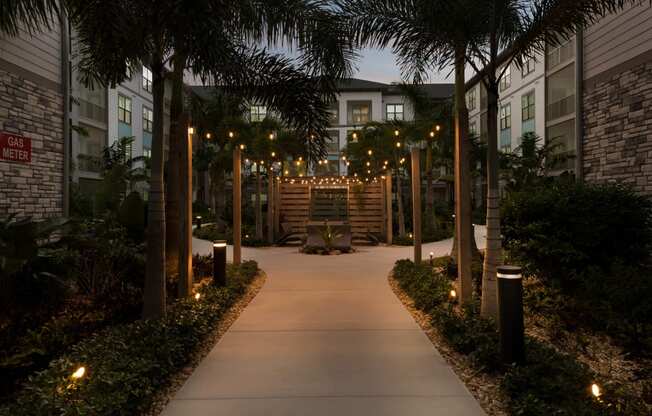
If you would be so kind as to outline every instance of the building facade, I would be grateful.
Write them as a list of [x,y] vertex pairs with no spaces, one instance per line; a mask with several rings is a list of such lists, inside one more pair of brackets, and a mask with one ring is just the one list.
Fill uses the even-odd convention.
[[[616,182],[630,184],[641,193],[652,194],[652,5],[646,2],[628,6],[623,10],[605,17],[557,47],[547,47],[546,52],[535,57],[532,72],[525,66],[521,71],[512,64],[510,77],[501,85],[498,121],[499,149],[506,152],[517,150],[522,134],[531,130],[544,140],[558,145],[557,151],[573,156],[559,170],[571,171],[579,178],[592,182]],[[470,131],[482,138],[486,137],[486,96],[479,78],[473,77],[467,84],[467,103],[470,114]],[[531,92],[535,95],[532,101],[529,96]]]
[[0,215],[15,214],[22,217],[30,216],[36,219],[63,216],[66,198],[64,191],[64,132],[67,118],[65,89],[67,78],[66,68],[67,52],[65,46],[67,29],[57,22],[53,22],[51,29],[32,37],[26,30],[15,37],[8,37],[0,34]]

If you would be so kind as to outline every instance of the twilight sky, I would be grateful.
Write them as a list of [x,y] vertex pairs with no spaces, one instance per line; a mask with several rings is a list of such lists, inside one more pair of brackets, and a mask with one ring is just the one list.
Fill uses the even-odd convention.
[[[358,70],[354,77],[373,81],[388,83],[395,81],[400,81],[400,71],[391,50],[387,49],[365,49],[360,52],[361,57],[355,64]],[[441,73],[434,73],[430,75],[430,79],[427,82],[437,83],[442,82],[453,82],[452,75],[446,79],[448,72],[446,71]]]

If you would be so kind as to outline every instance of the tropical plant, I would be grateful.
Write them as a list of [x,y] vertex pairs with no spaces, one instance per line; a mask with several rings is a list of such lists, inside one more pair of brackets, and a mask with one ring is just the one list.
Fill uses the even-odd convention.
[[[152,73],[152,84],[154,113],[149,201],[147,258],[144,317],[156,317],[165,314],[165,217],[163,173],[163,141],[164,83],[167,63],[178,53],[173,62],[176,71],[181,71],[184,63],[197,75],[216,84],[235,89],[244,96],[255,97],[270,108],[278,109],[284,122],[305,132],[314,132],[324,138],[329,115],[324,95],[333,90],[334,84],[326,74],[345,74],[350,70],[349,59],[352,55],[342,24],[336,16],[319,2],[289,1],[279,3],[207,0],[201,1],[95,1],[69,0],[70,14],[81,44],[79,68],[84,82],[114,85],[126,80],[131,70],[146,65]],[[270,54],[265,50],[252,46],[256,41],[276,41],[294,45],[302,54],[296,61]],[[182,52],[188,62],[180,58]]]
[[399,237],[404,237],[406,233],[402,181],[404,174],[409,171],[409,160],[406,142],[410,140],[410,129],[408,123],[386,123],[370,122],[360,129],[353,132],[347,137],[347,144],[343,152],[343,156],[346,160],[349,174],[364,180],[383,175],[394,175],[396,182],[396,189]]
[[343,235],[341,232],[334,230],[332,226],[326,220],[325,227],[321,231],[321,236],[325,244],[325,248],[329,253],[333,248],[333,244],[337,239],[342,237]]
[[482,32],[482,22],[477,19],[474,11],[478,6],[476,1],[468,0],[442,1],[412,0],[339,0],[337,4],[355,30],[356,39],[359,44],[381,47],[392,47],[397,56],[403,75],[417,83],[421,82],[430,70],[443,68],[453,63],[455,76],[455,133],[456,219],[458,247],[459,274],[461,298],[463,302],[470,301],[472,292],[471,271],[471,210],[469,169],[468,116],[465,99],[465,65],[469,46]]
[[53,0],[13,0],[4,2],[0,6],[0,33],[4,33],[10,36],[18,36],[21,30],[26,30],[31,33],[44,29],[50,29],[53,23],[58,16],[61,10],[60,2]]
[[527,2],[520,0],[480,0],[473,12],[479,21],[485,22],[480,26],[486,30],[469,43],[470,49],[467,59],[468,63],[475,71],[487,93],[487,232],[483,274],[483,296],[481,309],[483,316],[497,318],[496,269],[502,257],[499,206],[499,177],[498,130],[497,122],[498,116],[499,83],[513,62],[519,67],[528,59],[532,59],[538,53],[545,53],[545,48],[558,46],[574,34],[577,28],[586,26],[607,13],[615,11],[633,0],[538,0]]

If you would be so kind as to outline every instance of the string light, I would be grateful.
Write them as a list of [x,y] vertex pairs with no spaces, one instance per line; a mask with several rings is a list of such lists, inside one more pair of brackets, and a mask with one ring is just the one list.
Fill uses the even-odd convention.
[[274,139],[274,134],[272,133],[269,134],[269,139],[272,140]]
[[432,130],[430,133],[430,137],[433,138],[434,138],[435,134]]
[[455,290],[453,288],[450,292],[450,296],[453,300],[454,299],[457,297],[457,294]]
[[199,301],[199,300],[201,296],[201,294],[200,293],[196,293],[194,297],[195,299],[195,300]]
[[240,144],[239,148],[241,149],[239,150],[244,150],[245,149],[245,145],[244,144]]
[[209,132],[207,132],[205,136],[207,140],[208,139],[211,139],[211,133]]
[[357,140],[358,137],[357,132],[353,132],[352,135],[353,140]]
[[344,161],[348,160],[347,159],[346,156],[342,156],[341,160],[342,159]]
[[591,392],[594,397],[599,398],[602,394],[600,387],[595,383],[594,382],[591,386]]
[[189,127],[188,130],[188,134],[192,135],[193,133],[194,135],[194,129],[193,127]]
[[370,148],[367,152],[370,157],[373,153],[373,152]]
[[350,162],[347,161],[346,164],[347,167],[350,166]]
[[366,166],[370,167],[368,166],[370,166],[370,162],[368,160],[366,163]]
[[396,147],[399,148],[401,147],[401,142],[396,142]]
[[399,135],[399,130],[395,130],[394,133],[394,135],[398,137]]
[[289,175],[289,170],[285,170],[284,173],[285,175]]
[[440,125],[436,125],[435,128],[436,131],[440,131],[441,127]]
[[235,137],[234,136],[234,132],[230,131],[228,133],[228,137],[231,138]]
[[406,163],[405,162],[405,158],[401,158],[400,160],[400,164]]
[[275,152],[271,152],[271,157],[275,157],[276,155],[276,153]]

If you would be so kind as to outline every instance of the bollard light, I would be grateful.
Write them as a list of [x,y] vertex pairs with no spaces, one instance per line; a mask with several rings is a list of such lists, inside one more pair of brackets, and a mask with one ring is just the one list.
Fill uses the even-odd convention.
[[226,256],[227,244],[225,240],[219,240],[213,243],[213,283],[217,286],[226,286]]
[[200,216],[196,216],[195,221],[196,219],[196,227],[197,229],[201,229],[202,223],[202,217]]
[[430,264],[432,267],[434,264],[434,252],[430,252],[429,254]]
[[499,311],[499,333],[501,353],[502,358],[505,363],[521,363],[525,361],[524,341],[523,298],[521,267],[511,266],[506,265],[497,267],[497,280]]

